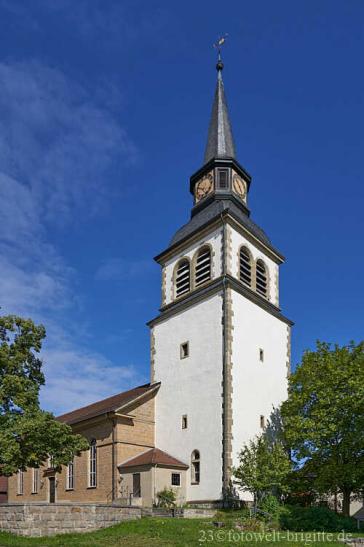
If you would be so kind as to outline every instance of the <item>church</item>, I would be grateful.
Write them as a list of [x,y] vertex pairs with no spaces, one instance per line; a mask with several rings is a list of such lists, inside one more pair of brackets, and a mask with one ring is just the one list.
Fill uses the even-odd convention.
[[[286,397],[290,365],[291,321],[282,313],[279,304],[279,269],[285,258],[251,217],[248,201],[252,178],[237,159],[222,78],[223,64],[219,55],[217,66],[217,80],[203,164],[190,178],[189,190],[193,198],[190,220],[175,233],[168,246],[155,259],[160,266],[162,302],[158,315],[148,322],[151,335],[150,382],[57,417],[89,440],[90,448],[60,470],[53,468],[51,458],[43,468],[21,471],[9,479],[8,501],[21,503],[42,502],[93,502],[152,506],[163,488],[175,490],[178,504],[219,504],[231,496],[232,469],[238,462],[238,454],[244,444],[264,430],[272,412]],[[240,493],[241,499],[249,499],[247,494]]]

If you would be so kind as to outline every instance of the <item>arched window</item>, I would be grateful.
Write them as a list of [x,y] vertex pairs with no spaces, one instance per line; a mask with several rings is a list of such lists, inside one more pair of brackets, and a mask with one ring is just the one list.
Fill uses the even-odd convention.
[[90,443],[89,454],[89,487],[96,487],[97,485],[97,451],[96,440],[92,439]]
[[204,247],[198,251],[197,257],[195,265],[195,286],[197,287],[202,284],[211,279],[211,252],[210,247]]
[[192,453],[191,458],[191,483],[194,484],[199,484],[200,482],[200,454],[198,450],[194,450]]
[[190,291],[190,263],[188,259],[182,259],[177,265],[175,285],[176,287],[176,296],[178,297]]
[[259,259],[256,264],[256,291],[260,294],[266,297],[267,297],[268,292],[268,288],[267,269],[263,261]]
[[245,247],[241,247],[240,252],[240,278],[242,282],[251,287],[252,281],[252,275],[251,256],[249,250]]

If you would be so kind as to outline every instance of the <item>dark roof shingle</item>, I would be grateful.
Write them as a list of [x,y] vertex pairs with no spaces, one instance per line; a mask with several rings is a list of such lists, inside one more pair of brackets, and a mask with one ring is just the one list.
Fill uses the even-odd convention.
[[131,402],[138,397],[146,393],[155,389],[160,384],[152,384],[148,383],[110,397],[64,414],[57,417],[57,420],[70,424],[74,424],[78,422],[104,414],[108,412],[112,412],[129,402]]

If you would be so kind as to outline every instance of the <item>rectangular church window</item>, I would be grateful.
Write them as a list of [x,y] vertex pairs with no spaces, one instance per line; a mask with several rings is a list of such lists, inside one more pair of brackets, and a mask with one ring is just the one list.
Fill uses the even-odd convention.
[[171,476],[171,485],[174,486],[180,486],[181,484],[181,477],[180,473],[172,473]]
[[265,427],[265,417],[266,416],[262,415],[260,417],[260,426],[263,430]]
[[264,362],[264,350],[260,348],[259,351],[259,358],[261,362]]
[[187,415],[183,415],[182,418],[182,429],[187,429],[188,424]]
[[189,342],[185,342],[180,345],[180,358],[183,359],[188,357],[189,355]]

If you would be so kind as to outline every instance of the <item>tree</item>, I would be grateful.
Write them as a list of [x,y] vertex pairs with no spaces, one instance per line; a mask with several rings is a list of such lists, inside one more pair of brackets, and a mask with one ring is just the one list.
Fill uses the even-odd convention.
[[349,515],[351,493],[360,491],[364,484],[364,341],[357,345],[353,343],[343,347],[318,342],[316,352],[308,351],[303,355],[302,363],[290,377],[288,400],[283,403],[281,410],[286,438],[293,451],[293,458],[302,462],[305,468],[309,470],[318,492],[332,492],[341,491],[343,495],[343,513]]
[[289,459],[287,453],[280,442],[270,442],[265,435],[261,435],[244,446],[239,454],[239,466],[233,469],[233,474],[236,480],[236,484],[244,491],[250,492],[254,497],[254,502],[255,506],[268,494],[280,495],[287,491],[287,477],[291,468],[291,464]]
[[37,355],[40,351],[46,333],[42,325],[37,326],[29,319],[25,319],[15,316],[2,316],[0,320],[0,474],[10,475],[21,469],[28,467],[39,467],[50,455],[53,459],[54,466],[67,465],[75,455],[88,448],[87,440],[79,435],[73,435],[71,427],[56,420],[52,414],[41,410],[39,403],[39,389],[45,382],[42,370],[42,362]]

